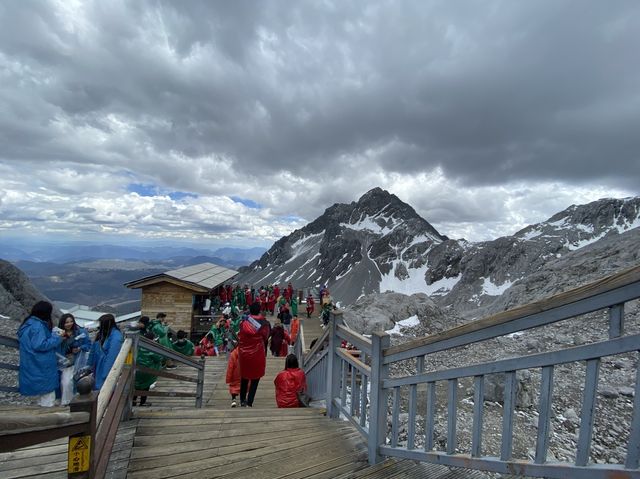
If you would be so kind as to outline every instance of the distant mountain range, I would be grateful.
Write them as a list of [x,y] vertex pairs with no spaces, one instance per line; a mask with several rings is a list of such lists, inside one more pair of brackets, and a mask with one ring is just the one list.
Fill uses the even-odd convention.
[[[633,245],[630,254],[640,250],[640,197],[621,199],[604,199],[584,205],[572,206],[541,223],[529,226],[513,235],[478,243],[450,239],[438,232],[411,207],[386,191],[376,187],[351,204],[335,204],[316,220],[278,241],[259,259],[241,271],[238,281],[256,285],[292,282],[298,288],[316,288],[322,284],[327,284],[334,298],[350,305],[365,294],[388,291],[410,294],[419,292],[428,293],[439,305],[455,307],[462,314],[480,309],[488,310],[504,292],[524,282],[527,277],[555,262],[562,262],[568,269],[572,257],[578,257],[581,250],[605,243],[610,251],[617,251],[616,241]],[[634,258],[626,251],[618,251],[616,258],[597,268],[608,269],[633,264]]]
[[215,250],[166,246],[142,247],[92,243],[84,243],[53,244],[42,246],[22,247],[6,240],[0,240],[0,257],[8,261],[23,261],[65,263],[77,261],[104,260],[167,261],[179,262],[187,258],[192,258],[200,256],[215,258],[217,263],[223,266],[236,267],[245,265],[258,258],[265,252],[266,248],[220,248]]
[[[223,248],[213,251],[214,257],[211,251],[189,248],[159,247],[147,248],[84,244],[80,245],[57,245],[50,248],[25,251],[15,247],[8,248],[5,244],[0,252],[6,259],[11,258],[16,270],[28,277],[29,287],[52,300],[86,305],[91,307],[105,305],[123,314],[139,310],[140,291],[128,289],[123,284],[133,280],[186,266],[207,262],[213,263],[235,270],[250,263],[264,252],[265,248]],[[15,311],[22,311],[30,306],[26,300],[22,305],[5,306],[5,310],[15,316]],[[22,287],[18,287],[15,297],[19,298]],[[18,283],[23,285],[28,282],[21,278]],[[14,271],[12,267],[6,266],[6,271]],[[6,293],[5,299],[15,295]],[[0,300],[0,314],[4,314]],[[28,297],[32,298],[34,294],[29,293]],[[37,260],[19,258],[36,258]],[[50,258],[41,262],[42,258]]]

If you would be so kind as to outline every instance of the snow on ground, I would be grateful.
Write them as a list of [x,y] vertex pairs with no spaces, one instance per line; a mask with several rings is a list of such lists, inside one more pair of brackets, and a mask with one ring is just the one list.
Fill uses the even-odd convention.
[[393,262],[393,267],[389,273],[381,276],[379,292],[392,291],[408,295],[419,293],[424,293],[428,295],[443,295],[448,293],[457,283],[461,279],[461,275],[450,278],[444,278],[429,285],[426,284],[425,275],[429,265],[425,265],[419,268],[407,268],[409,278],[402,280],[394,276],[394,273],[397,265],[404,262],[397,260]]
[[622,233],[631,229],[638,227],[640,227],[640,214],[635,220],[630,223],[626,221],[623,222],[623,224],[619,224],[617,218],[614,222],[615,227],[619,233]]
[[429,285],[426,285],[426,289],[422,291],[429,295],[444,295],[451,291],[456,284],[458,283],[462,276],[463,275],[457,275],[459,276],[448,278],[443,278]]
[[533,230],[528,232],[521,238],[526,241],[529,240],[530,240],[539,236],[543,233],[542,232],[538,230]]
[[[388,217],[377,215],[373,217],[364,216],[360,218],[360,220],[355,223],[340,223],[340,226],[343,227],[358,231],[366,230],[384,235],[392,232],[395,227],[393,220],[393,217]],[[385,223],[382,228],[374,219],[382,219]],[[390,229],[386,224],[390,221],[393,226]]]
[[398,264],[403,262],[399,260],[394,260],[391,271],[387,274],[381,275],[381,281],[379,287],[379,292],[392,291],[409,295],[420,292],[425,292],[426,285],[425,278],[425,274],[428,267],[425,265],[419,268],[408,268],[409,278],[401,280],[393,275]]
[[589,239],[585,239],[574,243],[568,242],[564,245],[570,250],[576,250],[598,241],[604,237],[608,233],[608,229],[599,235]]
[[482,289],[482,293],[486,295],[495,296],[499,296],[503,294],[513,283],[509,281],[507,281],[501,285],[497,285],[492,282],[489,278],[480,278],[483,279]]
[[309,251],[314,247],[318,245],[318,242],[312,240],[320,239],[324,235],[324,231],[319,233],[306,236],[302,238],[291,244],[291,248],[292,254],[291,258],[286,261],[285,264],[289,263],[294,260],[301,255]]
[[391,335],[395,334],[398,335],[402,335],[401,328],[413,327],[420,324],[419,318],[415,315],[406,319],[397,322],[392,329],[385,331],[386,333]]
[[342,278],[346,276],[352,271],[353,267],[353,265],[350,265],[348,269],[342,274],[336,276],[335,281],[337,281]]

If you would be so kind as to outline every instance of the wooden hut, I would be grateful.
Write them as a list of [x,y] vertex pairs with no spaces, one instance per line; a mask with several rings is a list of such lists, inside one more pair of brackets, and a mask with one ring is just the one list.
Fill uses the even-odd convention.
[[208,331],[214,318],[217,293],[221,287],[230,282],[239,272],[210,263],[203,263],[166,272],[125,283],[128,288],[142,290],[141,313],[153,319],[159,311],[166,313],[168,322],[174,330],[186,330],[193,339]]

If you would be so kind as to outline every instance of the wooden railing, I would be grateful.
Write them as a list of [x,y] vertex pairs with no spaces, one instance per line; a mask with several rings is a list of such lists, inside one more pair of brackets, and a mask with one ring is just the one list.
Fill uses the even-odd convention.
[[[130,396],[183,397],[193,397],[195,400],[195,408],[201,408],[203,403],[204,375],[205,364],[204,359],[196,360],[175,351],[143,337],[136,333],[132,337],[134,341],[133,348],[134,354],[132,355],[133,367],[135,371],[195,384],[195,390],[191,392],[161,391],[157,391],[135,390],[132,385]],[[139,348],[142,348],[162,356],[166,358],[186,366],[197,369],[197,378],[194,378],[161,370],[152,369],[136,365],[135,360]]]
[[[326,334],[303,361],[309,388],[326,389],[327,414],[333,418],[346,417],[368,441],[370,463],[376,463],[386,457],[395,457],[508,474],[556,478],[640,478],[640,369],[636,363],[632,420],[623,427],[628,428],[625,460],[618,464],[597,464],[590,462],[592,442],[596,433],[594,426],[601,357],[640,352],[640,334],[625,334],[624,303],[640,298],[640,267],[635,267],[591,284],[556,296],[437,334],[392,347],[387,333],[377,332],[369,339],[354,332],[344,325],[339,314],[333,314]],[[433,353],[555,323],[601,310],[608,311],[609,338],[585,345],[496,361],[425,372],[425,361]],[[579,432],[573,462],[548,462],[554,382],[554,368],[560,365],[574,365],[585,370]],[[535,456],[531,461],[513,457],[513,433],[516,393],[516,372],[525,369],[540,370],[537,434],[535,438]],[[504,376],[504,402],[499,457],[489,456],[483,453],[484,377],[490,373]],[[464,378],[473,378],[473,419],[469,454],[461,453],[457,443],[458,381]],[[436,407],[436,386],[438,382],[446,384],[446,447],[439,451],[435,441]],[[423,445],[416,447],[418,385],[426,386]],[[415,374],[390,378],[390,366],[396,362],[414,360]],[[408,417],[406,446],[400,446],[399,436],[401,411]],[[356,359],[338,346],[343,339],[360,348],[361,357]],[[320,364],[324,376],[313,374]],[[597,434],[604,440],[607,431],[598,430]],[[593,318],[582,318],[588,328]],[[390,417],[392,430],[386,429]]]
[[[0,335],[0,346],[12,349],[19,350],[19,341],[14,338]],[[11,371],[19,371],[19,366],[15,364],[3,362],[0,362],[0,370]],[[19,392],[18,387],[4,384],[0,386],[0,392]]]
[[[68,478],[104,478],[120,421],[131,417],[132,395],[146,395],[180,397],[194,397],[196,407],[202,407],[204,379],[204,361],[197,361],[144,338],[137,333],[128,334],[100,391],[94,391],[84,396],[78,396],[71,401],[69,413],[45,413],[36,415],[14,414],[0,416],[0,452],[8,452],[17,449],[46,442],[63,437],[69,437],[68,462]],[[165,357],[198,370],[197,379],[177,374],[136,366],[135,360],[139,346]],[[168,391],[164,392],[135,390],[135,371],[144,372],[159,376],[195,383],[197,389],[192,393]],[[0,336],[0,344],[18,349],[19,345],[16,339]],[[3,391],[18,391],[15,387],[4,386]],[[20,368],[17,366],[9,365],[11,370]]]

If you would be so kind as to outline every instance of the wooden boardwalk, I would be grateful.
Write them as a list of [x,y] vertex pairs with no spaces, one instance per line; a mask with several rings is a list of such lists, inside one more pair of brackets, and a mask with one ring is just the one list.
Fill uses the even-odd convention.
[[[109,479],[162,478],[200,479],[215,478],[289,479],[302,478],[365,478],[412,477],[445,479],[482,478],[488,477],[476,471],[452,470],[444,466],[415,463],[411,461],[389,460],[375,466],[368,466],[366,446],[358,432],[348,422],[327,420],[324,409],[311,408],[285,409],[276,408],[273,378],[284,366],[284,358],[268,357],[266,375],[261,379],[253,408],[230,408],[231,398],[225,383],[226,359],[225,355],[206,359],[203,409],[195,409],[194,398],[150,396],[151,407],[134,407],[134,419],[121,423],[106,474]],[[0,477],[4,479],[33,477],[66,478],[67,452],[67,439],[62,439],[0,455]],[[195,385],[160,377],[152,391],[194,391]],[[307,348],[312,340],[322,334],[318,317],[305,320],[305,339]],[[183,365],[170,372],[195,377],[195,370]],[[34,413],[42,413],[43,409],[33,408]]]

